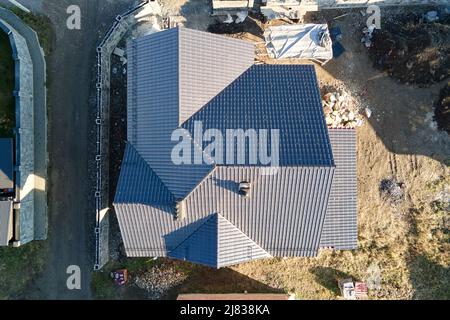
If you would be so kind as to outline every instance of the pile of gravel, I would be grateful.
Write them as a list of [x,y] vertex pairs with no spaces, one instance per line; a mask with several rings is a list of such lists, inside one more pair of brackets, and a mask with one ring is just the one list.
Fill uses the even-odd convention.
[[146,272],[140,275],[135,277],[135,283],[139,288],[144,290],[147,292],[149,299],[155,300],[160,299],[166,295],[169,291],[171,289],[182,283],[186,279],[186,275],[174,269],[173,267],[162,264],[163,265],[156,266],[152,268]]
[[380,192],[383,198],[388,201],[393,205],[397,205],[404,201],[404,189],[405,188],[404,183],[398,182],[394,179],[383,179],[380,184]]

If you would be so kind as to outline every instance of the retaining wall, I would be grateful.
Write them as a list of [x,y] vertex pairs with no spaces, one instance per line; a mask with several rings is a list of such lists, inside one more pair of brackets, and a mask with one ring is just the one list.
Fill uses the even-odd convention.
[[111,56],[114,50],[123,37],[136,22],[134,17],[134,13],[150,1],[145,1],[128,11],[116,17],[116,20],[102,41],[97,48],[97,79],[96,83],[97,97],[97,111],[96,120],[97,133],[96,164],[97,168],[96,179],[96,189],[95,193],[96,203],[96,224],[95,233],[96,243],[95,262],[94,269],[99,271],[109,260],[109,201],[109,130],[110,108],[110,86]]
[[34,175],[34,140],[33,136],[34,132],[33,105],[33,68],[31,58],[26,41],[13,27],[0,18],[0,28],[8,34],[13,53],[13,57],[15,64],[15,92],[14,90],[16,115],[15,117],[16,125],[14,129],[15,134],[16,156],[15,166],[16,178],[16,202],[20,202],[20,209],[15,212],[18,223],[16,226],[16,239],[20,239],[20,245],[34,240],[34,194],[32,185],[29,177]]
[[43,51],[36,33],[18,17],[13,12],[0,7],[0,27],[8,33],[13,53],[13,58],[15,62],[15,77],[16,123],[15,134],[16,156],[16,201],[20,203],[20,208],[16,208],[16,239],[15,246],[22,245],[33,240],[44,240],[47,236],[47,167],[48,163],[47,142],[46,76],[46,64]]

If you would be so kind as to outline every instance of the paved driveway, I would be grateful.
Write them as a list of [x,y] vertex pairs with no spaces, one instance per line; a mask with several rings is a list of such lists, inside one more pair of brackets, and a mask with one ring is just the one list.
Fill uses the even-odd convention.
[[[92,198],[92,183],[88,168],[89,162],[93,159],[91,155],[94,127],[91,111],[94,106],[93,86],[95,59],[95,48],[101,37],[113,21],[114,17],[132,5],[134,0],[28,0],[20,0],[24,4],[32,4],[33,8],[49,16],[55,27],[56,41],[53,53],[48,65],[50,79],[49,96],[49,155],[50,159],[49,178],[49,260],[42,276],[36,280],[27,297],[47,299],[87,299],[91,297],[89,282],[93,264],[93,225],[95,216]],[[82,30],[70,30],[66,28],[66,8],[71,5],[79,5],[82,13]],[[78,265],[81,269],[81,290],[68,290],[66,286],[67,275],[66,270],[69,265]]]

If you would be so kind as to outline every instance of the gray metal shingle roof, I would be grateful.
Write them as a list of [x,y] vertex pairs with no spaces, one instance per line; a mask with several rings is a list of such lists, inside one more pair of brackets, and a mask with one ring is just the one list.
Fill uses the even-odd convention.
[[[272,256],[316,256],[319,247],[320,235],[323,226],[334,169],[333,167],[281,167],[276,175],[263,175],[261,167],[236,167],[218,166],[185,200],[186,211],[184,219],[173,221],[173,206],[148,205],[136,204],[114,204],[123,236],[126,251],[129,256],[165,256],[177,247],[198,228],[204,219],[214,213],[219,212],[226,219]],[[243,199],[238,193],[238,183],[244,180],[250,181],[252,185],[249,199]],[[237,250],[235,260],[241,259],[241,252]]]
[[221,215],[216,213],[206,218],[204,223],[176,248],[169,253],[169,257],[185,260],[218,268],[236,264],[251,260],[272,257],[268,253]]
[[175,200],[173,196],[161,180],[147,163],[130,143],[127,143],[125,150],[124,158],[122,162],[120,174],[114,202],[117,203],[128,203],[153,204],[167,204],[172,205]]
[[213,34],[180,28],[175,28],[146,36],[130,41],[127,46],[128,60],[128,139],[138,152],[150,165],[172,194],[177,198],[182,198],[210,172],[212,167],[206,164],[182,168],[173,164],[171,160],[171,151],[177,142],[171,141],[172,132],[188,117],[221,91],[243,72],[253,64],[254,46],[247,42],[218,36]]
[[[316,77],[312,66],[255,66],[248,68],[246,55],[237,69],[231,67],[226,82],[216,79],[220,86],[210,86],[186,71],[174,70],[171,65],[179,60],[192,61],[192,66],[198,66],[200,78],[208,77],[207,62],[217,63],[225,70],[241,58],[235,56],[225,64],[221,64],[212,57],[216,51],[227,52],[226,46],[239,46],[234,40],[196,32],[175,30],[159,32],[155,37],[145,37],[129,44],[129,96],[128,107],[129,143],[127,147],[114,206],[116,211],[128,256],[169,256],[217,267],[238,263],[255,258],[271,256],[315,256],[320,246],[334,241],[344,248],[353,238],[353,225],[348,228],[339,224],[341,216],[349,223],[357,223],[351,217],[353,211],[343,214],[344,207],[339,190],[342,183],[335,183],[334,196],[330,198],[335,169],[332,149],[324,119]],[[276,175],[266,175],[262,165],[240,165],[174,165],[169,158],[173,145],[170,141],[170,133],[181,124],[188,139],[192,139],[194,121],[202,121],[205,129],[280,129],[280,167]],[[185,203],[185,218],[174,220],[174,201],[181,197]],[[238,183],[245,180],[251,182],[250,198],[243,199],[238,193]],[[340,144],[347,143],[347,135],[335,139],[337,155],[341,156]],[[212,54],[199,47],[202,41],[210,42],[210,46],[218,46]],[[349,180],[345,170],[340,171],[343,183]],[[194,85],[190,98],[187,85],[190,81]],[[150,85],[159,79],[161,83],[154,87]],[[188,47],[186,38],[194,43]],[[185,46],[178,42],[184,37]],[[194,55],[199,50],[200,60]],[[346,168],[352,163],[345,161]]]
[[[219,129],[225,137],[226,129],[257,129],[278,129],[280,133],[280,166],[330,166],[334,164],[331,147],[323,114],[321,101],[314,66],[310,65],[254,65],[245,72],[235,81],[226,88],[182,125],[193,135],[195,122],[200,120],[203,124],[203,129]],[[244,164],[248,164],[248,158]],[[268,147],[270,151],[270,142]]]
[[320,244],[321,247],[332,247],[339,250],[348,250],[357,248],[357,240],[358,236],[357,223],[357,195],[356,152],[356,131],[352,129],[329,129],[329,134],[333,150],[336,167],[331,190],[325,221]]
[[218,35],[185,28],[178,28],[179,36],[179,93],[180,97],[179,108],[180,117],[179,126],[184,122],[230,84],[254,63],[254,56],[255,48],[253,44],[249,42],[225,37]]

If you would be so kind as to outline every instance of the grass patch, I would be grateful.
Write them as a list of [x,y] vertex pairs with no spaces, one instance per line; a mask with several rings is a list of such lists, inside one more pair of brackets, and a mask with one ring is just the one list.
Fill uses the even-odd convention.
[[[116,298],[117,291],[117,287],[111,278],[110,274],[111,270],[102,270],[102,271],[94,273],[92,277],[91,286],[94,299],[105,300],[112,300]],[[109,269],[109,266],[104,268]]]
[[[127,258],[120,262],[112,261],[103,267],[101,271],[94,272],[92,276],[91,288],[94,299],[105,300],[123,299],[132,298],[140,298],[144,297],[144,293],[131,285],[133,276],[140,273],[144,272],[157,263],[153,259],[147,258]],[[122,287],[118,287],[110,276],[111,272],[119,269],[127,269],[131,280],[129,285]]]
[[21,293],[26,289],[28,285],[43,269],[47,254],[47,246],[45,242],[33,242],[18,248],[8,247],[4,247],[0,248],[0,300],[5,299],[14,299],[20,297]]
[[14,66],[14,62],[12,58],[12,51],[8,35],[1,30],[0,31],[0,74],[2,75],[0,78],[0,137],[12,137],[13,135],[12,129],[15,127],[15,106],[14,104],[15,100],[13,93],[15,85],[14,79],[15,75]]
[[12,8],[11,11],[24,21],[28,25],[38,34],[40,44],[44,51],[46,56],[48,56],[51,54],[53,46],[54,36],[53,26],[49,18],[41,14],[37,14],[27,13],[17,8]]

